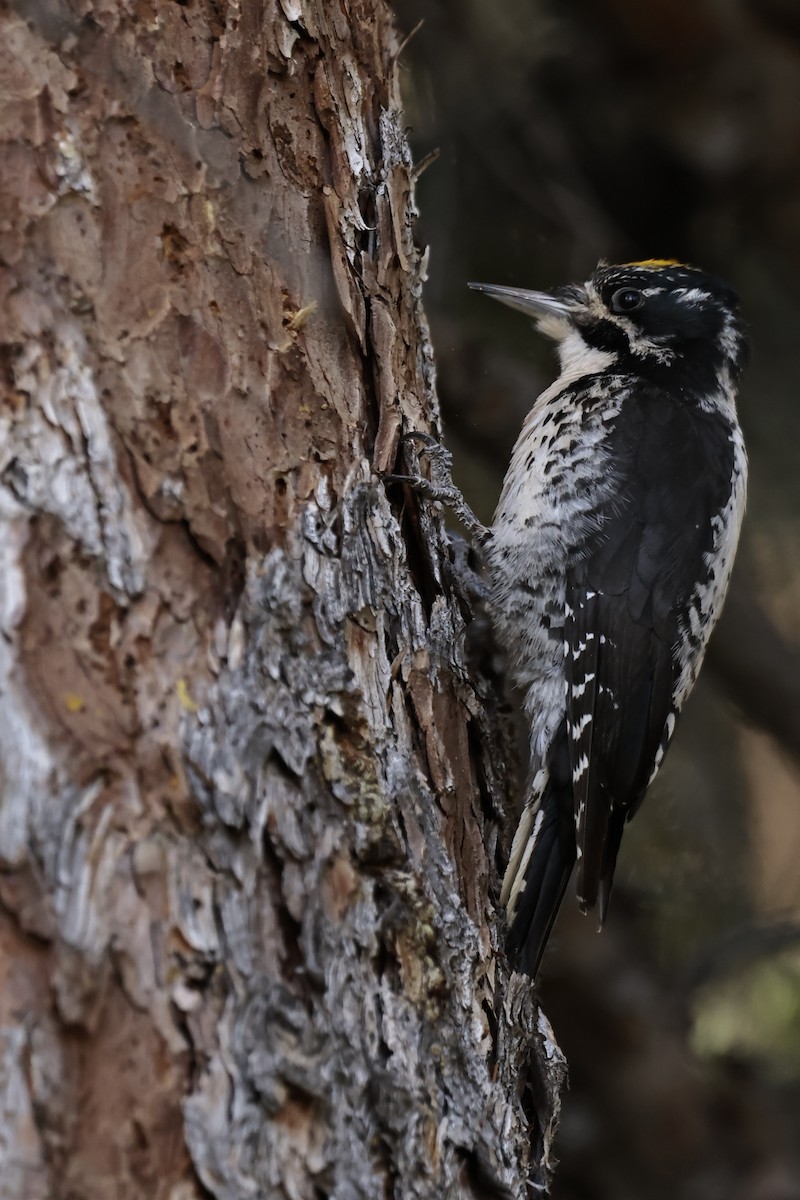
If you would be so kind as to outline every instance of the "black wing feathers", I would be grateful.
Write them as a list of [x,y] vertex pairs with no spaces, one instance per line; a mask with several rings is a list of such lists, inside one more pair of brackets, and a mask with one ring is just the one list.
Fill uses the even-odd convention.
[[704,556],[712,549],[712,518],[725,504],[730,494],[733,452],[720,415],[705,413],[653,388],[629,396],[608,438],[615,487],[595,532],[567,574],[566,655],[568,741],[572,769],[578,862],[577,893],[583,905],[592,908],[599,896],[601,924],[605,916],[624,822],[642,801],[672,709],[677,669],[674,652],[679,640],[681,616],[695,587],[707,572]]

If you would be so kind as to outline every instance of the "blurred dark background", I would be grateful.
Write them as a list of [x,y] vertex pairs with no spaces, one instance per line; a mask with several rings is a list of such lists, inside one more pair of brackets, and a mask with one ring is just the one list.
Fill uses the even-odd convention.
[[555,359],[523,317],[466,290],[467,279],[541,289],[586,277],[599,259],[679,258],[718,274],[737,286],[752,330],[753,352],[739,404],[751,463],[748,515],[728,606],[663,772],[624,840],[610,921],[601,938],[567,900],[541,972],[541,998],[570,1063],[571,1089],[564,1104],[555,1195],[560,1200],[800,1200],[800,378],[800,0],[504,0],[395,0],[401,29],[412,36],[400,57],[413,149],[420,170],[418,238],[431,247],[426,303],[432,327],[448,446],[454,451],[456,478],[481,518],[489,522],[512,445],[535,395],[555,376]]

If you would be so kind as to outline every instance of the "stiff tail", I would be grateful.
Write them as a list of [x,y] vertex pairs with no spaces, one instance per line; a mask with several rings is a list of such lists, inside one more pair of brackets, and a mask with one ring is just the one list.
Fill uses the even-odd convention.
[[538,806],[529,806],[522,816],[504,881],[501,900],[508,905],[510,925],[507,942],[508,953],[518,971],[535,977],[576,859],[576,844],[572,794],[567,761],[566,780],[560,763],[552,763],[550,777]]
[[604,850],[602,872],[599,883],[598,903],[599,911],[598,925],[601,929],[605,922],[608,910],[616,862],[627,814],[625,810],[613,809],[610,817]]

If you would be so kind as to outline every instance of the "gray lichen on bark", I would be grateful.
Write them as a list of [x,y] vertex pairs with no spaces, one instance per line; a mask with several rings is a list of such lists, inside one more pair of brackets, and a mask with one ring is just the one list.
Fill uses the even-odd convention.
[[527,982],[507,977],[495,908],[495,848],[510,795],[496,700],[468,660],[441,517],[384,486],[404,429],[439,429],[430,341],[421,304],[422,260],[413,238],[413,169],[403,131],[396,70],[397,36],[382,0],[336,5],[295,0],[250,7],[113,5],[26,4],[4,18],[0,135],[11,170],[1,219],[4,396],[0,450],[0,751],[0,935],[5,984],[0,990],[0,1173],[8,1200],[55,1196],[238,1197],[521,1195],[545,1181],[564,1065]]

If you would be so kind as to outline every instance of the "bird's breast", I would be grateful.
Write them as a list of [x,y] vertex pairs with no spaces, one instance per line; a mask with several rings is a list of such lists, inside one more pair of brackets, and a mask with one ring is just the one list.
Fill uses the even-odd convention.
[[502,575],[504,569],[527,575],[553,569],[564,570],[588,533],[595,531],[598,508],[612,487],[607,442],[610,425],[619,414],[624,394],[606,380],[590,378],[564,387],[555,385],[540,396],[525,423],[514,449],[493,523],[492,563]]
[[492,614],[499,641],[505,647],[514,679],[526,696],[526,703],[545,742],[563,709],[563,642],[566,572],[598,525],[600,507],[614,486],[607,445],[609,427],[621,409],[622,394],[605,380],[590,379],[565,386],[559,381],[539,397],[526,421],[515,446],[492,527],[492,536],[487,548]]

